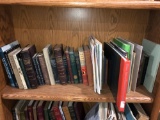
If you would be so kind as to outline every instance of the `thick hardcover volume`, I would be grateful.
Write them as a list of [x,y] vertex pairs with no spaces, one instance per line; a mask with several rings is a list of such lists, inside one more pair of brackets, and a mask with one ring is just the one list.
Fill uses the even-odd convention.
[[62,118],[59,108],[59,101],[55,101],[52,107],[56,120],[62,120]]
[[26,120],[25,117],[25,112],[24,111],[27,106],[29,102],[30,101],[25,101],[25,102],[21,108],[20,111],[20,120]]
[[54,102],[53,102],[50,104],[49,115],[50,120],[56,120],[53,109],[53,106]]
[[15,53],[13,55],[14,60],[16,67],[17,70],[21,79],[21,81],[23,85],[24,89],[28,89],[25,78],[24,77],[20,64],[18,60],[18,57],[20,53],[21,49],[19,50]]
[[122,112],[124,111],[125,105],[126,96],[128,81],[129,69],[130,65],[130,61],[126,58],[122,56],[119,52],[107,43],[104,43],[104,54],[105,56],[108,60],[108,80],[107,82],[112,92],[117,95],[116,100],[116,104],[119,111]]
[[83,82],[84,85],[88,85],[88,80],[87,71],[86,67],[85,60],[84,52],[82,47],[80,47],[79,49],[78,47],[80,61],[81,69]]
[[38,120],[45,120],[44,117],[44,113],[43,109],[44,111],[45,101],[41,101],[38,103],[37,110],[37,116]]
[[66,58],[67,60],[68,70],[69,74],[67,75],[69,75],[69,79],[68,83],[74,83],[72,71],[70,60],[70,58],[69,51],[70,47],[66,46],[65,51]]
[[66,120],[71,120],[71,118],[68,107],[68,102],[66,100],[64,103],[63,101],[62,109]]
[[40,85],[42,85],[42,80],[41,82],[40,74],[38,70],[37,61],[36,63],[36,58],[38,54],[37,53],[33,55],[35,56],[32,57],[32,59],[34,66],[37,77],[38,83]]
[[36,60],[36,64],[38,69],[38,71],[40,78],[40,82],[42,86],[43,84],[44,86],[45,82],[42,71],[40,65],[39,59],[38,56],[38,52],[37,55],[35,59]]
[[67,60],[65,54],[63,56],[63,62],[64,64],[67,77],[67,81],[69,84],[69,74],[68,69]]
[[35,101],[33,100],[31,100],[28,105],[27,108],[27,109],[29,120],[34,120],[33,113],[33,106]]
[[14,87],[18,87],[18,85],[16,79],[12,70],[12,69],[7,61],[7,57],[6,59],[4,52],[8,50],[13,48],[15,46],[19,44],[18,41],[15,41],[11,43],[0,48],[0,56],[1,58],[6,72],[11,86]]
[[55,84],[60,83],[58,75],[58,72],[56,63],[56,59],[57,58],[53,57],[50,59],[52,68],[54,75],[55,83],[57,83]]
[[48,104],[47,111],[49,120],[53,120],[52,117],[53,110],[52,112],[51,110],[53,101],[50,101],[49,106]]
[[64,64],[63,61],[63,57],[62,59],[63,55],[63,46],[61,45],[55,45],[54,48],[54,53],[56,60],[57,67],[59,78],[61,84],[66,84],[67,82],[67,78]]
[[85,44],[84,49],[85,61],[87,70],[88,78],[88,80],[89,86],[93,86],[94,85],[93,82],[93,72],[91,71],[93,71],[91,57],[90,50],[87,44],[86,46]]
[[70,47],[69,51],[70,61],[72,73],[73,77],[74,83],[79,83],[78,77],[78,73],[76,63],[74,54],[74,50],[73,47]]
[[85,113],[84,108],[82,102],[75,102],[74,105],[74,109],[76,114],[77,120],[84,120],[85,116]]
[[43,77],[45,81],[45,85],[46,84],[50,85],[50,82],[48,73],[45,61],[43,53],[39,53],[37,56],[39,60],[41,69],[42,71]]
[[68,103],[68,107],[70,114],[72,120],[77,120],[76,115],[74,108],[74,107],[73,103],[75,103],[71,101]]
[[28,78],[30,82],[31,88],[37,88],[38,84],[38,83],[36,75],[34,66],[32,62],[32,58],[33,56],[36,52],[36,50],[35,45],[28,45],[28,46],[24,48],[21,52],[21,54],[25,68]]
[[80,63],[79,54],[77,51],[73,53],[76,53],[74,54],[75,56],[77,69],[78,73],[79,83],[82,83],[83,82],[82,79],[81,67]]
[[16,49],[8,54],[9,59],[14,73],[19,87],[19,89],[24,89],[24,87],[21,79],[17,68],[15,63],[13,55],[19,50],[21,49],[19,48]]
[[50,81],[51,85],[55,85],[54,73],[53,73],[51,65],[50,58],[51,58],[53,54],[52,46],[53,45],[49,44],[43,49],[43,52],[44,56],[47,69]]
[[124,108],[126,100],[126,94],[128,83],[128,79],[130,67],[130,61],[127,59],[125,60],[121,58],[120,66],[120,70],[118,84],[118,86],[117,99],[116,104],[117,106],[119,111],[122,112],[124,111]]
[[32,87],[31,86],[26,73],[24,65],[21,54],[18,54],[17,58],[18,58],[19,63],[22,70],[22,72],[24,76],[28,89]]

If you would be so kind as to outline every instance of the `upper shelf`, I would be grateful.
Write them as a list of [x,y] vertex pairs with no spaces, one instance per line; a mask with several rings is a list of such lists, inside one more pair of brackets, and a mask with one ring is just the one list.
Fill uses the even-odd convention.
[[0,0],[0,4],[12,4],[29,5],[46,6],[55,6],[72,7],[84,7],[101,8],[119,8],[136,9],[156,9],[160,8],[160,1],[144,0]]
[[[115,98],[113,94],[111,92],[109,88],[109,87],[106,86],[103,91],[103,94],[99,95],[100,94],[95,93],[92,87],[86,86],[82,84],[69,84],[67,85],[53,85],[55,86],[47,85],[40,86],[36,89],[22,90],[15,88],[13,88],[9,86],[6,86],[2,92],[2,98],[7,99],[24,99],[33,100],[31,99],[38,100],[45,100],[50,101],[48,100],[61,101],[72,101],[91,102],[115,102]],[[136,92],[131,91],[128,95],[127,93],[126,101],[128,102],[141,103],[149,103],[153,102],[153,98],[151,94],[142,86],[141,86],[137,88]]]

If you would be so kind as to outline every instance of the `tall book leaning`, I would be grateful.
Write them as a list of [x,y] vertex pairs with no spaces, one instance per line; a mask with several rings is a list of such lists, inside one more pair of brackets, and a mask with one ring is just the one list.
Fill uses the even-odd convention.
[[128,83],[128,78],[130,66],[130,60],[129,60],[122,55],[113,47],[109,44],[108,43],[104,43],[104,53],[105,57],[108,59],[108,81],[107,81],[110,88],[113,93],[116,94],[116,105],[118,109],[120,112],[124,112],[125,105],[126,99],[126,95]]

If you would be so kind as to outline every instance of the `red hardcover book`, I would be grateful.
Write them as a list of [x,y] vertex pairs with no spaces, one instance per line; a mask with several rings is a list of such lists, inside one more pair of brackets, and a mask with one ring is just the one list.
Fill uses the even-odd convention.
[[29,120],[34,120],[33,113],[33,106],[35,101],[33,100],[31,100],[28,105],[27,107],[28,117],[29,115]]
[[38,120],[45,120],[44,115],[44,107],[46,102],[45,101],[41,101],[38,103],[37,110],[37,116]]
[[121,112],[125,111],[124,110],[126,99],[126,95],[128,83],[129,72],[130,66],[130,60],[126,59],[122,59],[121,57],[120,68],[120,70],[118,84],[118,86],[117,99],[116,104],[117,106],[119,111]]
[[53,113],[54,111],[54,115],[56,119],[57,120],[62,120],[62,118],[59,108],[59,101],[55,101],[52,107]]

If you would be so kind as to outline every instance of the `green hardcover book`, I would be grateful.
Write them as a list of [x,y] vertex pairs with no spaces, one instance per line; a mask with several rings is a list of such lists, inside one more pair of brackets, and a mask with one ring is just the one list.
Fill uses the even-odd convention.
[[20,109],[20,120],[26,120],[24,110],[27,105],[28,105],[29,101],[30,100],[26,100]]
[[130,52],[131,46],[128,44],[123,42],[118,38],[114,38],[113,41],[115,44],[124,50],[128,53],[127,56],[127,58],[130,58]]
[[48,108],[50,104],[50,101],[47,101],[44,108],[44,114],[45,120],[49,120]]
[[69,51],[70,61],[72,71],[73,79],[74,79],[74,83],[79,83],[78,74],[76,63],[75,54],[74,56],[74,51],[73,47],[70,47]]

